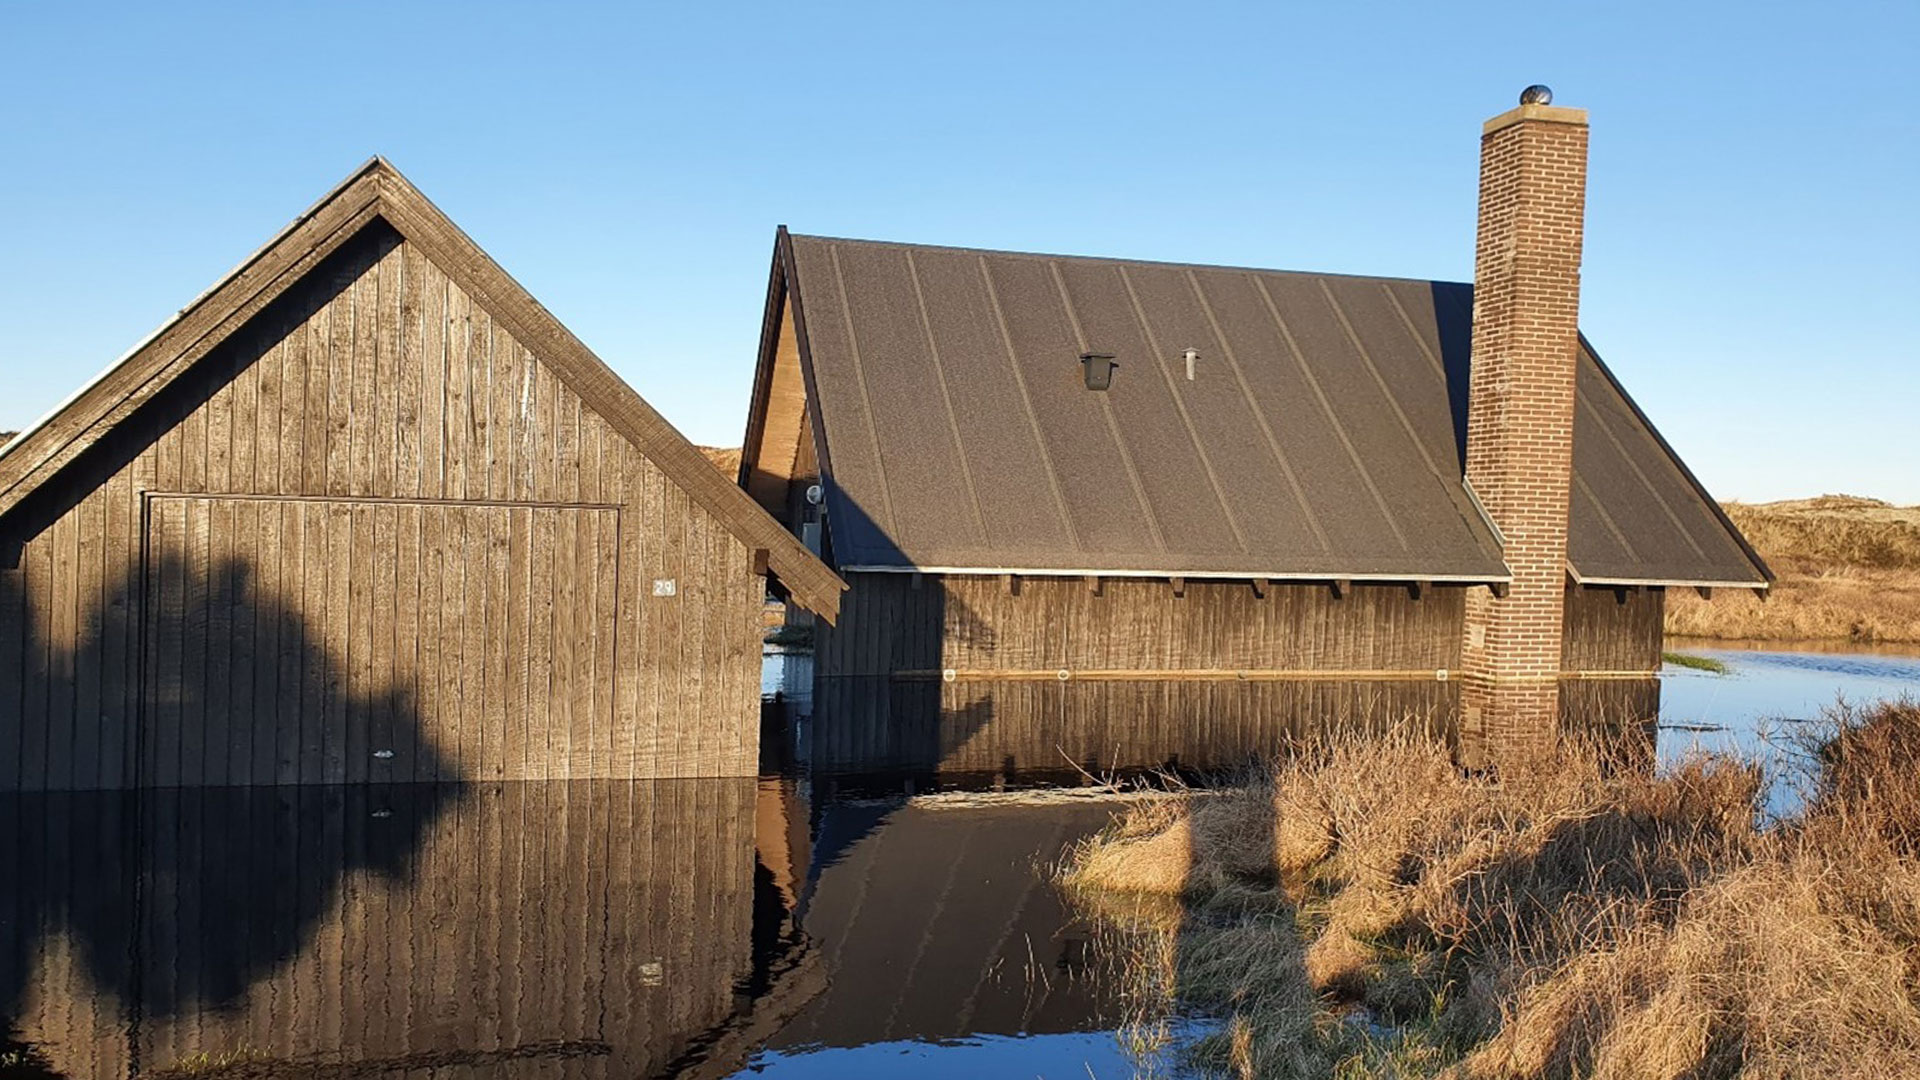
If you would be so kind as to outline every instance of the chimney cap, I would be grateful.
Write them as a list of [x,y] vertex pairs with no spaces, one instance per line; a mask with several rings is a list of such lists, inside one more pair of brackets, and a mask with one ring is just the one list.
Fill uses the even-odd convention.
[[1552,93],[1551,88],[1543,84],[1534,84],[1525,88],[1520,94],[1519,101],[1521,105],[1549,105],[1552,101]]

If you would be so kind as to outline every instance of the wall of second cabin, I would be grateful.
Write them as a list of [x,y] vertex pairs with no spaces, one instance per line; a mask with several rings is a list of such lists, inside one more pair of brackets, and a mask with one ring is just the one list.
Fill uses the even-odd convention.
[[1619,588],[1568,583],[1565,596],[1559,711],[1561,730],[1617,745],[1638,756],[1652,749],[1660,700],[1659,671],[1661,667],[1664,636],[1664,590],[1660,588]]
[[1464,588],[1428,586],[1417,599],[1406,585],[1355,585],[1342,597],[1325,585],[1271,585],[1260,597],[1247,582],[1186,582],[1180,596],[1166,580],[1104,579],[1096,591],[1080,578],[1022,578],[1014,591],[999,577],[853,573],[837,627],[816,627],[816,679],[810,749],[814,767],[829,771],[964,774],[1100,771],[1178,764],[1200,767],[1227,765],[1339,727],[1379,728],[1412,720],[1454,739],[1459,689],[1458,670]]
[[[852,573],[838,626],[816,626],[815,685],[809,749],[814,767],[831,772],[977,775],[1157,767],[1172,762],[1199,767],[1225,765],[1342,727],[1374,728],[1412,720],[1457,740],[1465,586],[1428,586],[1417,596],[1404,584],[1356,584],[1342,597],[1325,585],[1274,585],[1258,596],[1248,582],[1186,582],[1180,596],[1166,580],[1102,580],[1097,591],[1080,578],[1022,578],[1012,590],[1002,577]],[[1568,586],[1560,712],[1566,730],[1611,737],[1633,734],[1633,746],[1648,749],[1659,704],[1662,592]]]
[[0,523],[0,631],[0,791],[351,781],[748,775],[756,766],[761,579],[746,548],[613,430],[414,246],[377,220]]

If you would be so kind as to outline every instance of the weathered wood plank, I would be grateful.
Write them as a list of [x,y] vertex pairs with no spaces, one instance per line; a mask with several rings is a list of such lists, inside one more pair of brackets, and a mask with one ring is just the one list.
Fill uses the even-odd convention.
[[[534,753],[551,761],[555,753],[554,716],[559,713],[552,698],[561,683],[555,678],[555,668],[569,645],[561,635],[562,620],[570,615],[556,598],[555,580],[559,557],[556,537],[559,513],[545,510],[533,512],[528,559],[529,581],[528,626],[527,630],[529,687],[526,711],[527,739]],[[551,774],[564,775],[563,770],[551,769]]]
[[290,608],[275,614],[279,641],[278,684],[288,690],[278,707],[275,781],[280,784],[297,784],[316,780],[319,774],[317,744],[324,655],[316,653],[323,640],[322,611],[312,606],[326,595],[316,557],[325,555],[324,533],[317,519],[325,513],[309,503],[289,502],[280,505],[282,556]]
[[534,741],[530,729],[530,696],[529,637],[533,605],[540,598],[532,592],[531,543],[533,511],[515,507],[504,512],[506,546],[504,588],[505,602],[502,612],[502,662],[505,668],[500,727],[505,777],[516,779],[547,780],[548,748]]
[[326,427],[323,484],[309,490],[337,496],[349,495],[354,485],[351,475],[354,436],[353,411],[356,393],[364,394],[364,390],[356,391],[353,305],[353,292],[351,287],[328,303],[326,327],[319,329],[318,348],[310,353],[310,363],[318,363],[325,392],[323,411]]
[[577,539],[579,528],[577,515],[559,514],[554,522],[551,562],[551,596],[553,639],[547,747],[564,769],[571,767],[573,741],[581,727],[581,704],[576,691],[581,678],[580,631],[581,625],[580,598],[575,594],[580,576]]
[[364,568],[364,560],[355,560],[356,519],[364,523],[364,515],[355,513],[351,503],[329,503],[325,512],[326,548],[325,599],[320,609],[325,614],[324,663],[325,682],[323,719],[320,724],[320,755],[318,781],[331,784],[343,783],[347,775],[349,713],[354,712],[355,667],[365,654],[355,652],[357,615],[353,603],[353,574],[356,564]]
[[252,753],[244,772],[255,785],[271,785],[284,782],[281,772],[283,716],[298,707],[297,690],[284,684],[283,610],[296,594],[287,584],[298,577],[288,574],[282,543],[287,503],[265,500],[255,507],[250,546],[256,552],[261,575],[250,608],[254,658],[249,717],[253,732]]
[[483,777],[507,778],[509,774],[504,737],[510,715],[507,651],[508,628],[516,613],[512,610],[507,559],[509,515],[503,508],[489,508],[482,516],[486,533],[486,594],[483,722],[481,726],[480,752]]
[[570,699],[570,724],[563,751],[557,747],[555,755],[569,777],[583,779],[591,776],[593,742],[596,727],[602,726],[596,715],[597,647],[600,625],[605,619],[599,606],[596,574],[597,550],[596,512],[565,513],[570,520],[570,537],[564,534],[556,539],[556,547],[571,541],[573,549],[568,577],[569,605],[574,612],[570,649],[574,656],[567,692]]

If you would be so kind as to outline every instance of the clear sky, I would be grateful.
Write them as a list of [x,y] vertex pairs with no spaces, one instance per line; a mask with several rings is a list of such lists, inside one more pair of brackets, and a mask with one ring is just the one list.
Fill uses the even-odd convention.
[[734,445],[741,435],[774,228],[930,243],[1461,280],[1471,278],[1478,127],[1533,81],[1553,86],[1558,104],[1589,108],[1593,126],[1582,326],[1629,389],[1716,496],[1756,500],[1843,491],[1920,504],[1920,3],[1903,3],[1087,4],[512,5],[461,3],[34,4],[0,0],[0,429],[27,425],[198,294],[371,154],[384,154],[588,344],[695,441]]

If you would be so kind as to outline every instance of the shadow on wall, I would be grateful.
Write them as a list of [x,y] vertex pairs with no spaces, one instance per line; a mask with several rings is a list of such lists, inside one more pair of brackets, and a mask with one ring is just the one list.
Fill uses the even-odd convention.
[[0,674],[0,745],[18,747],[11,769],[0,773],[0,790],[365,782],[460,781],[465,779],[435,744],[406,681],[416,676],[391,656],[404,641],[382,650],[374,639],[371,654],[350,669],[304,614],[258,584],[250,562],[229,557],[203,568],[180,554],[155,557],[147,576],[130,567],[95,610],[81,613],[79,645],[69,654],[45,638],[47,598],[26,595],[20,572],[0,572],[0,611],[17,612],[22,662]]
[[1437,333],[1442,353],[1441,360],[1446,381],[1459,468],[1464,477],[1466,466],[1466,445],[1470,398],[1471,346],[1473,287],[1468,283],[1432,282],[1431,289]]
[[453,784],[289,784],[314,768],[382,740],[397,746],[394,774],[411,780],[416,769],[447,782],[461,779],[425,736],[410,693],[390,687],[362,693],[302,616],[259,588],[246,561],[231,560],[201,569],[171,556],[157,561],[151,580],[175,583],[195,614],[148,643],[145,722],[137,731],[141,661],[135,631],[141,575],[130,571],[96,610],[81,613],[81,643],[69,654],[43,637],[45,599],[26,596],[20,572],[0,572],[0,611],[25,613],[17,624],[25,665],[7,670],[0,692],[0,745],[17,771],[8,783],[60,788],[90,778],[140,790],[0,793],[0,1016],[18,1024],[24,1009],[46,1010],[46,980],[64,981],[76,1038],[108,1031],[129,1016],[164,1017],[236,1004],[254,984],[300,956],[353,878],[405,883],[421,840],[461,797]]

